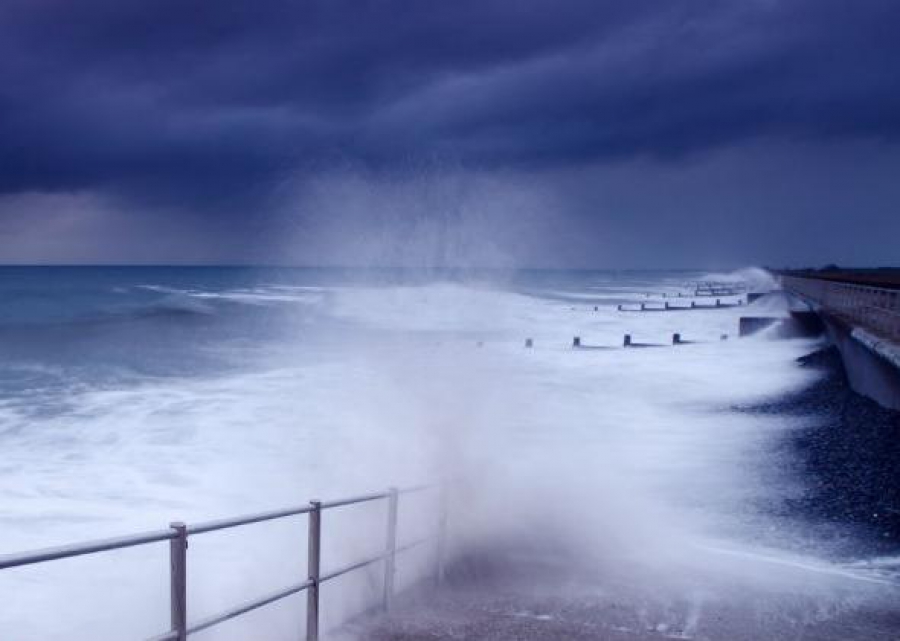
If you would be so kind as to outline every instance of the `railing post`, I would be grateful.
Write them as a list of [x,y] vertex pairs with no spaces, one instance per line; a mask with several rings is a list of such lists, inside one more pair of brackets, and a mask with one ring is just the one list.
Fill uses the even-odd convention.
[[171,628],[176,634],[176,641],[184,641],[187,637],[186,568],[187,545],[188,547],[186,525],[181,522],[172,522],[169,527],[175,531],[175,537],[170,540],[170,590]]
[[397,488],[390,488],[388,496],[387,535],[385,558],[383,605],[384,611],[390,611],[393,599],[396,563],[396,548],[399,494]]
[[439,509],[436,558],[436,580],[438,585],[443,583],[445,576],[446,550],[447,538],[448,500],[447,483],[441,483],[439,490]]
[[311,584],[307,591],[307,624],[306,637],[307,641],[318,641],[319,631],[320,566],[321,548],[321,502],[317,500],[310,501],[312,509],[308,514],[309,518],[308,549],[308,578]]

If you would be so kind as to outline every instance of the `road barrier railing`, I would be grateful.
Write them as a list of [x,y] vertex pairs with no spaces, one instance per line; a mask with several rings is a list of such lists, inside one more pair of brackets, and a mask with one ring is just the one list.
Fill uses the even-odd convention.
[[900,290],[883,288],[812,278],[782,275],[781,280],[784,289],[801,297],[824,311],[830,312],[852,323],[896,342],[900,342]]
[[[447,518],[445,489],[438,485],[420,485],[401,489],[393,488],[380,492],[328,501],[314,500],[305,505],[188,525],[181,522],[174,522],[166,529],[0,556],[0,570],[168,541],[170,548],[170,626],[168,631],[147,641],[184,641],[191,635],[303,591],[307,592],[306,641],[317,641],[319,634],[319,604],[321,584],[351,572],[379,563],[384,563],[382,607],[390,610],[395,588],[396,556],[434,540],[436,547],[436,579],[441,582],[444,573]],[[233,607],[216,615],[195,621],[189,620],[187,596],[187,563],[189,538],[200,534],[302,515],[308,515],[308,558],[306,579]],[[386,542],[382,553],[337,568],[322,572],[320,565],[322,533],[322,515],[324,511],[376,501],[385,501],[387,506]],[[439,516],[435,534],[398,545],[398,519],[400,496],[434,490],[439,496]]]

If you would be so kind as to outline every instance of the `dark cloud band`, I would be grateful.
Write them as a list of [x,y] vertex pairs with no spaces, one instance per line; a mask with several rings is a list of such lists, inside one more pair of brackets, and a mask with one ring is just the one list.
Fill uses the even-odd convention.
[[900,77],[895,68],[900,48],[892,28],[900,22],[900,5],[892,1],[809,0],[793,2],[576,2],[472,0],[453,2],[322,0],[133,1],[123,0],[7,0],[0,15],[0,192],[100,189],[139,199],[156,198],[178,203],[246,205],[286,172],[343,158],[377,168],[437,157],[477,167],[567,166],[649,156],[665,159],[771,136],[794,139],[864,138],[895,142],[900,131]]

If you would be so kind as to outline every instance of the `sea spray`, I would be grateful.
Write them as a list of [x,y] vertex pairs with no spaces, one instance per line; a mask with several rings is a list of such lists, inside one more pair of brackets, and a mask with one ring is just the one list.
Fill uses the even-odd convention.
[[[8,387],[3,406],[3,549],[10,551],[160,527],[177,518],[190,522],[425,481],[451,482],[451,551],[456,555],[468,549],[537,537],[597,567],[632,567],[637,581],[678,584],[678,577],[712,568],[720,577],[767,576],[773,589],[794,584],[746,560],[762,545],[788,557],[798,548],[815,558],[817,533],[754,506],[779,505],[798,489],[782,472],[789,463],[772,445],[783,432],[803,426],[795,416],[752,416],[729,409],[803,388],[818,375],[795,365],[795,358],[814,348],[814,341],[758,338],[721,342],[720,334],[735,332],[740,308],[649,314],[618,312],[611,301],[641,302],[656,291],[686,291],[703,274],[536,273],[513,278],[412,282],[320,270],[164,273],[138,270],[102,280],[83,316],[95,319],[92,305],[171,294],[141,286],[175,289],[212,307],[199,324],[185,315],[135,316],[110,325],[56,325],[6,326],[6,339],[36,341],[7,367],[38,366],[55,373],[44,396]],[[12,607],[4,609],[0,629],[16,629],[22,639],[139,637],[160,633],[167,624],[167,562],[163,545],[0,573],[0,589]],[[299,519],[199,537],[190,545],[190,617],[206,616],[304,577],[305,523]],[[383,505],[327,515],[325,561],[330,567],[364,557],[383,545]],[[208,633],[215,639],[244,638],[262,622],[270,639],[295,638],[304,607],[299,596]],[[378,600],[377,568],[328,586],[323,601],[327,622],[334,625]],[[425,496],[401,505],[401,537],[434,531],[435,506]],[[583,336],[586,344],[617,346],[628,331],[644,342],[666,344],[675,331],[695,344],[644,350],[572,350],[571,336]],[[400,564],[402,587],[431,571],[425,554]],[[845,587],[814,592],[823,604],[861,591]],[[740,553],[709,562],[712,547]],[[525,336],[534,338],[534,350],[522,348]]]

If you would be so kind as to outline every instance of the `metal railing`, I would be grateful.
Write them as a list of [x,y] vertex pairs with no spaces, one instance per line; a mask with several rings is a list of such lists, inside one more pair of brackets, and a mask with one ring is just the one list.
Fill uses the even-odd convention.
[[[167,529],[58,547],[0,556],[0,570],[74,557],[168,541],[170,574],[170,630],[147,641],[183,641],[191,635],[303,591],[307,592],[306,641],[317,641],[319,634],[319,604],[321,584],[348,573],[384,561],[383,608],[390,609],[393,598],[397,555],[435,539],[437,550],[436,575],[439,582],[443,579],[447,520],[445,491],[442,485],[422,485],[401,489],[392,488],[387,491],[329,501],[312,500],[306,505],[189,525],[174,521]],[[308,516],[308,558],[306,579],[233,607],[216,615],[192,622],[188,618],[187,595],[187,560],[188,540],[191,536],[304,514]],[[380,500],[387,500],[387,534],[384,552],[326,572],[321,572],[322,511]],[[437,490],[440,496],[439,516],[436,534],[398,545],[397,540],[399,497],[427,490]]]
[[900,342],[900,290],[889,289],[820,279],[784,275],[780,277],[784,289],[805,299],[815,307],[835,314],[854,324],[862,327],[893,341]]

